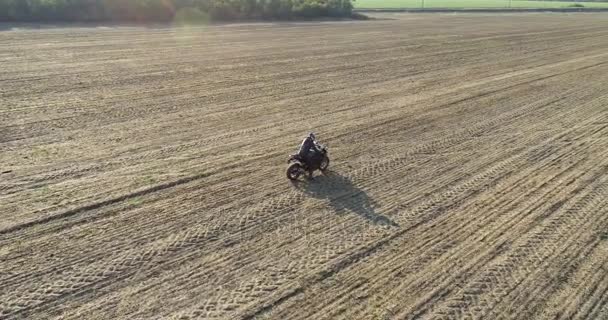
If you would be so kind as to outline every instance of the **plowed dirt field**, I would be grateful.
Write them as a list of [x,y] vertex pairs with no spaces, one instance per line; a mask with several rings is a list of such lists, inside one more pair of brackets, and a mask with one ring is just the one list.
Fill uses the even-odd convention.
[[[466,318],[557,319],[608,319],[608,14],[393,14],[376,21],[272,24],[240,24],[199,27],[67,27],[36,29],[3,29],[0,39],[0,318],[54,319],[455,319]],[[285,176],[286,160],[310,129],[330,148],[331,172],[310,182],[289,183]]]

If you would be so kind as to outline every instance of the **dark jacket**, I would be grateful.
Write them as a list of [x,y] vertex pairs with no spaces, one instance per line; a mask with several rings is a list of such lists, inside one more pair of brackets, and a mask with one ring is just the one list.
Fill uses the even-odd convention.
[[317,150],[315,142],[311,137],[307,137],[302,141],[298,154],[302,159],[307,159],[310,151],[312,149],[316,151]]

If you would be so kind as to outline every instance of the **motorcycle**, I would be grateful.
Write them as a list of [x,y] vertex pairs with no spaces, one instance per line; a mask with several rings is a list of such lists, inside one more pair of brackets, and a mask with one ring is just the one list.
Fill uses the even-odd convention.
[[328,154],[327,147],[321,144],[317,144],[317,148],[320,152],[315,152],[311,157],[310,163],[300,158],[298,154],[294,154],[290,156],[287,162],[289,166],[288,167],[286,173],[288,179],[293,180],[297,180],[301,174],[308,172],[310,169],[315,170],[319,170],[325,172],[329,165],[330,160]]

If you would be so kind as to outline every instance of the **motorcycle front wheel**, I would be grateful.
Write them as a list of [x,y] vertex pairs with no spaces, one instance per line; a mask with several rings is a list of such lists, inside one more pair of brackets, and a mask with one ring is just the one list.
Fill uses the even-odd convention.
[[286,174],[288,179],[293,180],[297,180],[301,174],[303,170],[300,164],[298,163],[292,163],[287,169]]

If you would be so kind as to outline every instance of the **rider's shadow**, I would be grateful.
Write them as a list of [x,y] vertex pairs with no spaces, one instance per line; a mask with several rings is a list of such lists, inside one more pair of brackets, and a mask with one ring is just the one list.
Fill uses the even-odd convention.
[[299,181],[293,183],[295,188],[309,196],[327,200],[329,204],[336,212],[341,213],[352,212],[376,224],[396,227],[400,226],[395,222],[387,217],[377,213],[374,208],[377,204],[363,190],[355,186],[351,180],[334,172],[328,172],[324,175],[315,177],[314,181]]

